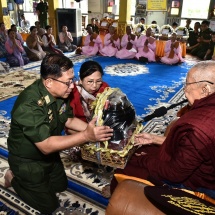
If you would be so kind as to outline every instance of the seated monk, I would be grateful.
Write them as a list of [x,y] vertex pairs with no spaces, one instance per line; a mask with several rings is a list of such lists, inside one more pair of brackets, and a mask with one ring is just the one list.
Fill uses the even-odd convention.
[[120,50],[116,52],[116,57],[122,59],[132,59],[136,56],[135,55],[137,52],[136,48],[137,36],[131,33],[131,26],[127,26],[126,29],[126,34],[122,37],[121,44],[121,48]]
[[104,47],[99,50],[99,51],[101,55],[110,57],[115,56],[117,51],[119,50],[120,46],[120,39],[116,31],[115,27],[111,26],[109,28],[109,33],[105,35],[104,40]]
[[98,53],[100,45],[101,47],[102,45],[102,41],[100,37],[97,33],[93,32],[92,27],[93,26],[88,25],[87,28],[88,35],[86,37],[84,42],[84,46],[81,49],[81,54],[89,56],[94,56]]
[[[183,107],[178,111],[175,119],[173,119],[167,127],[165,131],[164,136],[159,136],[155,135],[156,141],[160,143],[161,145],[164,142],[171,129],[176,122],[179,118],[190,110],[191,107],[188,103],[187,105]],[[103,197],[108,198],[112,197],[111,196],[111,194],[110,185],[109,184],[107,185],[103,188],[101,193]],[[153,138],[153,134],[147,134],[146,135],[147,138],[147,135],[149,135],[149,138]],[[143,155],[145,153],[140,154],[136,153],[137,156]]]
[[[143,145],[136,150],[139,156],[133,154],[124,169],[118,169],[114,172],[136,177],[157,182],[164,183],[171,187],[187,189],[196,192],[200,192],[205,194],[211,198],[215,199],[215,184],[213,183],[215,180],[215,150],[214,146],[215,138],[214,122],[215,118],[215,61],[202,61],[194,65],[189,71],[188,71],[184,88],[184,92],[189,104],[191,107],[189,111],[180,117],[180,119],[174,124],[166,138],[148,133],[142,133],[135,136],[136,145]],[[113,178],[111,184],[111,190],[113,192],[117,184],[116,178]]]
[[160,59],[161,62],[166,64],[170,64],[170,65],[179,63],[184,61],[182,57],[182,50],[180,44],[176,39],[177,39],[177,37],[176,33],[172,33],[171,39],[167,41],[165,45],[164,54],[165,56]]
[[156,40],[155,38],[151,36],[152,30],[151,28],[148,28],[146,32],[146,35],[141,35],[138,39],[136,45],[138,52],[135,56],[138,60],[142,61],[142,59],[149,62],[155,62],[155,56],[156,44]]

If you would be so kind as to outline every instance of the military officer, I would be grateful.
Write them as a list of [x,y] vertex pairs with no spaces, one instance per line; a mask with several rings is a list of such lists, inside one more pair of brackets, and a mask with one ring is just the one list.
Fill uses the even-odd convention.
[[45,28],[47,25],[47,20],[48,16],[47,18],[48,12],[48,5],[46,1],[40,0],[41,1],[37,4],[36,9],[36,11],[38,15],[39,23],[40,21],[41,28]]
[[[27,204],[43,213],[47,214],[51,213],[59,207],[59,203],[55,193],[64,191],[67,187],[67,178],[60,158],[59,151],[88,142],[92,142],[109,140],[112,135],[112,130],[107,126],[95,126],[96,119],[94,119],[88,124],[74,117],[71,110],[68,97],[74,87],[73,77],[74,78],[73,64],[71,60],[65,56],[53,54],[45,57],[41,64],[41,78],[28,87],[18,96],[11,113],[11,126],[7,142],[8,144],[9,155],[8,160],[10,168],[5,175],[5,187],[12,186],[17,193]],[[65,126],[78,132],[73,135],[62,136],[61,133]]]

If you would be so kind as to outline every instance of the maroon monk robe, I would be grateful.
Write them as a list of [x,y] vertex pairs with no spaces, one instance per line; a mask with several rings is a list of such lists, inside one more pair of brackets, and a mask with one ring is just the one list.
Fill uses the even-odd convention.
[[[187,188],[194,190],[194,191],[199,188],[205,188],[215,190],[215,125],[214,127],[215,119],[215,93],[207,97],[197,100],[196,100],[190,110],[182,116],[177,121],[173,126],[169,134],[164,142],[161,146],[143,146],[137,150],[138,152],[143,151],[147,152],[147,155],[137,157],[134,154],[124,170],[117,169],[116,172],[147,179],[149,176],[162,181],[168,181],[174,184],[182,184]],[[117,183],[114,177],[111,183],[111,189],[112,193]]]

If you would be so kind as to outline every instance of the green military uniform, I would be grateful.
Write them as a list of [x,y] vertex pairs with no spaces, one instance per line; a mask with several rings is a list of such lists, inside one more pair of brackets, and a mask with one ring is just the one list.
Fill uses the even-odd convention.
[[56,192],[63,192],[67,187],[67,178],[58,152],[47,155],[44,155],[35,145],[35,143],[40,142],[51,136],[60,136],[64,128],[67,119],[73,117],[72,111],[68,100],[60,99],[55,99],[46,89],[41,80],[37,80],[23,91],[18,97],[11,112],[11,127],[7,143],[8,143],[9,156],[8,159],[10,168],[15,176],[12,181],[12,186],[19,196],[29,205],[43,213],[51,213],[60,205],[56,196]]
[[37,4],[36,9],[36,10],[40,12],[38,16],[38,17],[40,24],[41,28],[45,28],[47,25],[47,18],[48,10],[48,6],[47,2],[41,2]]

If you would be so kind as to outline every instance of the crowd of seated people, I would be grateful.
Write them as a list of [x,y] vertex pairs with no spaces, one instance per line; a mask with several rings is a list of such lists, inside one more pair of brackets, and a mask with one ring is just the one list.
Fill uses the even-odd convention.
[[68,32],[67,26],[62,26],[62,32],[59,32],[59,44],[56,44],[56,40],[52,32],[52,26],[47,25],[45,29],[40,27],[40,22],[36,20],[35,26],[31,26],[29,30],[31,32],[27,34],[26,40],[25,42],[21,34],[18,30],[16,25],[12,24],[10,29],[7,30],[3,22],[0,23],[0,58],[6,58],[3,60],[11,66],[9,67],[15,67],[22,66],[32,61],[38,61],[43,59],[47,54],[51,54],[55,53],[63,55],[63,52],[74,51],[77,49],[77,46],[72,44],[73,40],[72,36],[70,32]]
[[[99,31],[98,22],[96,25],[96,19],[92,17],[91,24],[87,24],[87,35],[82,46],[78,48],[80,54],[90,56],[99,55],[111,57],[114,56],[120,59],[136,59],[145,62],[152,62],[159,61],[166,64],[175,64],[183,62],[182,53],[181,40],[178,36],[176,28],[170,33],[165,44],[163,56],[156,56],[156,46],[157,42],[151,25],[145,25],[146,28],[143,34],[138,37],[133,31],[132,26],[127,26],[125,35],[118,35],[117,30],[113,25],[109,26],[108,31],[102,39]],[[28,57],[30,61],[35,61],[42,60],[46,54],[53,53],[63,54],[65,52],[72,52],[77,50],[77,46],[73,44],[72,34],[68,30],[67,26],[64,25],[58,35],[60,43],[56,44],[56,40],[52,34],[52,27],[48,25],[46,29],[40,28],[40,22],[36,21],[34,26],[30,26],[30,33],[26,40],[26,46],[21,36],[17,29],[16,25],[11,25],[11,29],[15,32],[15,37],[21,44],[23,51],[21,52],[22,56]],[[214,43],[212,38],[213,32],[209,27],[210,22],[207,20],[202,21],[202,23],[196,22],[193,30],[190,26],[192,20],[187,18],[185,27],[189,33],[187,40],[182,42],[187,44],[186,52],[203,60],[208,60],[213,59],[213,49]],[[0,23],[0,57],[5,57],[11,54],[5,46],[8,36],[4,23]],[[182,27],[177,23],[173,23],[172,26]]]
[[[156,39],[152,28],[152,24],[147,26],[152,30],[146,30],[144,34],[139,36],[140,37],[135,37],[135,32],[133,32],[132,26],[127,26],[125,35],[118,36],[120,42],[120,46],[114,44],[113,35],[111,38],[111,32],[116,31],[113,26],[105,36],[104,42],[101,44],[99,39],[99,44],[96,45],[98,50],[91,54],[82,51],[81,54],[88,55],[92,56],[97,54],[110,57],[114,56],[121,59],[131,59],[135,58],[141,61],[151,62],[158,61],[168,64],[175,64],[180,63],[184,61],[182,57],[182,45],[184,51],[193,55],[197,57],[202,60],[208,60],[213,59],[213,51],[211,51],[213,46],[212,35],[212,31],[209,27],[210,22],[207,20],[203,20],[202,23],[196,22],[194,26],[194,29],[190,27],[191,23],[191,19],[186,19],[186,26],[181,26],[177,23],[173,23],[172,25],[163,25],[171,28],[171,32],[169,32],[165,45],[164,50],[164,55],[159,59],[156,55]],[[94,45],[95,41],[89,45],[89,40],[88,43],[88,48],[86,48],[86,41],[82,48],[86,49],[90,48],[91,50]],[[107,50],[112,50],[114,46],[115,50],[114,53],[108,54]],[[157,22],[154,20],[153,24]],[[160,36],[162,33],[160,30]],[[180,34],[184,32],[184,35]],[[90,38],[89,34],[87,38]],[[97,35],[98,39],[100,35]],[[146,39],[147,36],[150,39]],[[179,35],[178,30],[180,33]]]
[[[116,28],[112,26],[109,27],[109,33],[106,34],[104,38],[104,42],[103,44],[99,34],[93,32],[91,24],[90,23],[87,27],[88,34],[85,38],[84,43],[82,47],[80,47],[80,53],[84,55],[90,56],[99,55],[111,57],[115,56],[116,58],[123,59],[136,59],[143,62],[153,62],[157,61],[156,54],[156,39],[152,35],[152,28],[148,28],[145,35],[140,35],[140,37],[136,36],[133,31],[132,26],[126,26],[126,32],[121,38],[117,33]],[[176,47],[172,49],[173,56],[174,60],[163,61],[163,63],[171,64],[175,64],[183,62],[180,44],[179,42],[177,43],[174,42]],[[173,42],[173,36],[176,41],[176,36],[172,35],[166,43],[169,47]],[[171,49],[165,48],[166,52],[169,52]],[[169,59],[169,53],[168,54],[167,59]],[[172,59],[172,54],[170,56]]]

